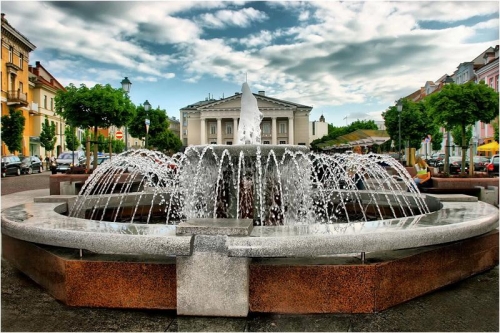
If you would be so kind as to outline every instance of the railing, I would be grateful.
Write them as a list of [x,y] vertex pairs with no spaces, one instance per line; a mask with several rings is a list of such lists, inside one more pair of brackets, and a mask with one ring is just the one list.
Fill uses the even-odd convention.
[[8,91],[8,95],[7,98],[8,102],[16,102],[22,104],[27,104],[27,94],[25,93],[23,93],[19,90],[15,91]]

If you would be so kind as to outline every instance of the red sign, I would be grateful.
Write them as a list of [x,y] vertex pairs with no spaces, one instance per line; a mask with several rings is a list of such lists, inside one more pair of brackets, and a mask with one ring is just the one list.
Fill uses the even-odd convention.
[[119,131],[118,130],[115,134],[116,139],[122,139],[123,137],[123,132]]

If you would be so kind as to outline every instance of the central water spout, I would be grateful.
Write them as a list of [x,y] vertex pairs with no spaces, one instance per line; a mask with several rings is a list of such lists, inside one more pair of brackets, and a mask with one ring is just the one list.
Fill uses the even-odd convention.
[[261,144],[261,133],[260,126],[263,116],[258,107],[257,101],[255,97],[252,93],[246,81],[242,86],[241,108],[240,115],[240,120],[238,130],[238,140],[237,144],[243,145],[244,144]]

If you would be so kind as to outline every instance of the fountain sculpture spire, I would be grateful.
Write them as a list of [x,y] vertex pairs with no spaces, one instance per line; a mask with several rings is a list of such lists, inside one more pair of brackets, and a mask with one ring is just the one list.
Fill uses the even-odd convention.
[[244,82],[242,86],[241,106],[240,117],[240,121],[238,129],[238,140],[237,144],[261,144],[261,135],[260,124],[263,118],[262,114],[258,108],[257,100],[251,91],[247,82]]

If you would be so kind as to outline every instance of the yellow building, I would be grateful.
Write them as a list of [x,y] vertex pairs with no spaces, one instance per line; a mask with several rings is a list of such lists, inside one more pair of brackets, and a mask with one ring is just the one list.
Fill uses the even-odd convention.
[[[29,80],[30,87],[28,95],[30,99],[30,128],[28,129],[30,134],[29,140],[30,150],[30,155],[49,156],[58,155],[65,150],[65,122],[63,118],[55,114],[55,96],[58,90],[66,90],[37,60],[35,66],[29,66]],[[45,121],[45,116],[49,120],[49,124],[53,122],[56,127],[56,142],[54,151],[46,151],[40,144],[40,134],[42,129],[42,125]]]
[[[9,24],[3,13],[1,15],[1,41],[2,45],[1,52],[1,115],[9,115],[9,107],[21,111],[26,120],[23,135],[22,146],[21,151],[15,153],[26,155],[30,155],[30,136],[34,136],[32,132],[34,119],[30,115],[31,108],[29,92],[29,54],[37,47],[24,36]],[[2,156],[12,154],[2,141]]]

